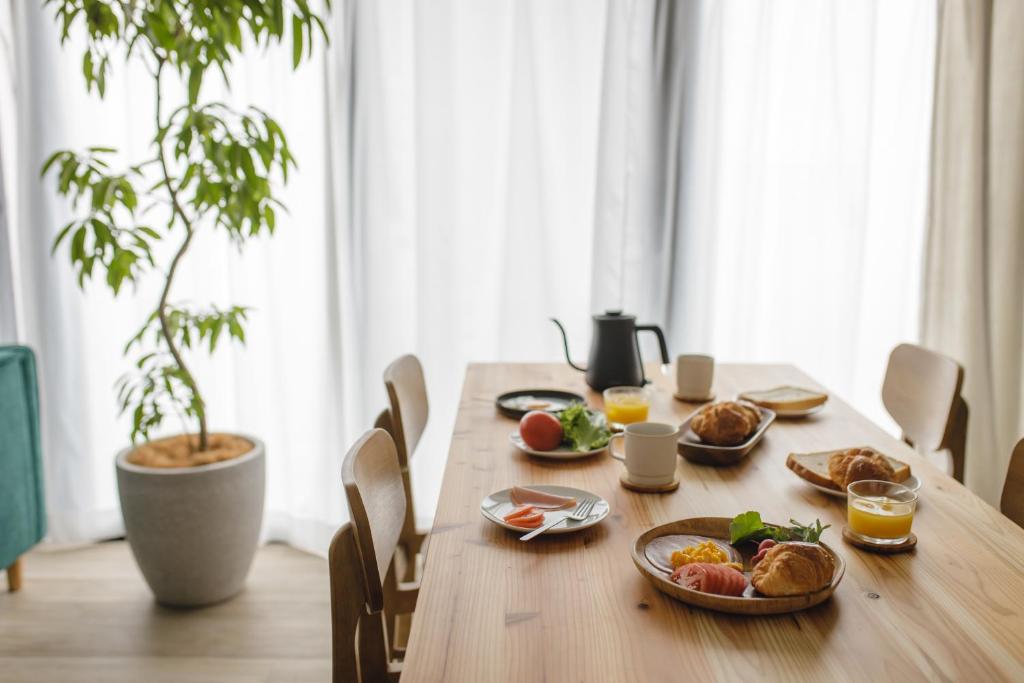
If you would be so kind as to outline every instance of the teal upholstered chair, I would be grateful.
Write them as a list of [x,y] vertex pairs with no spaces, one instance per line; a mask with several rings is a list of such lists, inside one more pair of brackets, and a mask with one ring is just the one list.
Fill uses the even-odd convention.
[[6,568],[9,590],[18,590],[21,582],[20,556],[42,539],[46,531],[40,439],[38,396],[34,355],[29,348],[17,346],[0,346],[0,568]]

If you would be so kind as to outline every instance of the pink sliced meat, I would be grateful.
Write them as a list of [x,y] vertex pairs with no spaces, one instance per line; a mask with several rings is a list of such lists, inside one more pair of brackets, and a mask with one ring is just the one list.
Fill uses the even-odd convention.
[[517,505],[529,505],[539,509],[548,510],[556,510],[571,507],[576,504],[575,498],[560,496],[524,487],[515,486],[511,489],[510,496],[511,502]]

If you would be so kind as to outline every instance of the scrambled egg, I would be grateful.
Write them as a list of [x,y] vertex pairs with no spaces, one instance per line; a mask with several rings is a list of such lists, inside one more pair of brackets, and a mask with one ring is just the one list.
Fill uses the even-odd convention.
[[682,549],[674,551],[671,556],[671,562],[674,568],[693,563],[725,564],[742,572],[742,565],[728,561],[730,556],[713,541],[709,540],[698,544],[688,546]]

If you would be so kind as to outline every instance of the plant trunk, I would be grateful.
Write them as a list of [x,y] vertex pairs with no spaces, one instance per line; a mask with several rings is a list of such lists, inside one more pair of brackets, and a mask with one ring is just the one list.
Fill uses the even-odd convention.
[[[205,405],[193,376],[185,363],[172,335],[166,315],[167,301],[177,268],[191,241],[194,233],[191,223],[180,202],[170,174],[162,141],[158,141],[159,160],[164,182],[171,200],[172,210],[170,226],[174,223],[176,217],[180,219],[186,232],[186,237],[171,262],[159,303],[158,312],[162,335],[175,362],[183,375],[182,379],[193,396],[193,408],[199,423],[199,436],[198,451],[205,451],[208,447],[208,431],[205,413]],[[156,120],[158,132],[163,129],[162,116],[161,76],[164,64],[161,59],[155,75],[156,87]]]

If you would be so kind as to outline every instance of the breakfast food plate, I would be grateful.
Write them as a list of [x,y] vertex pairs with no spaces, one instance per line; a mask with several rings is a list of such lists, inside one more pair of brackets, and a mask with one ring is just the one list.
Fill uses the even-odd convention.
[[586,404],[585,398],[581,395],[566,391],[546,389],[526,389],[500,394],[496,399],[495,404],[498,411],[507,417],[518,419],[524,416],[528,412],[535,410],[541,410],[549,412],[555,412],[563,410],[575,403]]
[[[841,498],[847,498],[846,485],[852,481],[867,479],[890,481],[901,484],[915,492],[919,491],[922,485],[921,480],[912,473],[909,465],[867,446],[860,446],[852,448],[806,453],[789,453],[786,462],[786,466],[813,487],[826,494]],[[838,482],[834,480],[833,476],[841,478]]]
[[509,442],[518,449],[530,455],[556,460],[572,460],[592,456],[607,450],[607,445],[597,448],[585,451],[577,451],[565,445],[553,450],[538,450],[530,448],[523,440],[518,430],[509,434]]
[[769,389],[743,392],[738,395],[738,399],[750,402],[763,408],[767,408],[774,411],[779,418],[800,418],[812,415],[822,410],[828,399],[828,393],[792,386],[780,386]]
[[[528,487],[514,487],[495,492],[484,498],[480,505],[481,513],[486,519],[508,530],[524,533],[531,531],[543,521],[550,521],[550,518],[539,520],[535,526],[515,526],[504,519],[518,509],[529,506],[532,494],[539,494],[542,501],[550,497],[557,503],[559,498],[574,501],[572,505],[557,508],[543,507],[544,515],[559,515],[567,518],[576,502],[591,498],[596,499],[591,514],[583,521],[567,521],[546,531],[543,535],[573,533],[596,525],[608,516],[610,508],[608,502],[596,494],[577,488],[552,485],[532,485]],[[525,492],[526,498],[518,498],[517,493]]]
[[713,465],[731,465],[737,463],[755,447],[776,417],[775,412],[769,409],[750,405],[748,408],[753,411],[758,411],[760,419],[750,427],[751,431],[736,445],[721,445],[712,443],[698,435],[694,429],[694,419],[700,419],[703,412],[726,404],[741,405],[733,402],[724,402],[703,407],[686,418],[679,428],[681,434],[678,445],[678,452],[686,459],[694,463]]
[[826,404],[820,404],[820,405],[808,408],[800,409],[775,409],[776,416],[779,418],[793,419],[807,417],[821,412],[824,408]]
[[[703,517],[679,520],[650,529],[635,539],[631,554],[638,571],[659,591],[686,604],[723,612],[752,615],[783,614],[810,608],[828,599],[842,580],[845,570],[845,561],[825,543],[779,543],[767,551],[777,554],[813,548],[813,554],[822,557],[826,567],[831,568],[831,577],[826,573],[819,589],[797,594],[770,596],[760,593],[750,581],[752,573],[751,562],[756,556],[754,543],[742,543],[737,547],[729,546],[730,524],[733,520],[717,517]],[[725,559],[741,565],[746,584],[740,595],[723,595],[686,587],[672,580],[672,571],[666,566],[665,555],[672,543],[687,542],[691,540],[709,541],[719,548],[728,548]],[[760,562],[776,559],[781,564],[787,561],[783,558],[772,558],[766,552]],[[770,571],[763,571],[762,579],[767,581]],[[779,575],[789,574],[789,571],[778,571]],[[707,552],[706,548],[699,548],[698,552]],[[734,578],[740,572],[730,572]]]

